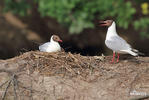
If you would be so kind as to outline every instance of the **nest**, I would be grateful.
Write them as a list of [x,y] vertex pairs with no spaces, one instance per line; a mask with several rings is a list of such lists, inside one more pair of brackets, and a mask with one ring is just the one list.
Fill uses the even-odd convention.
[[27,56],[30,58],[24,58],[28,60],[29,60],[30,70],[32,73],[35,70],[41,74],[42,75],[50,76],[53,75],[57,75],[73,77],[78,76],[78,75],[85,78],[86,77],[92,73],[96,70],[96,71],[98,70],[97,66],[99,66],[99,63],[104,60],[104,56],[82,56],[79,54],[74,54],[63,52],[52,53],[40,52],[33,52],[35,53],[30,53],[30,56]]

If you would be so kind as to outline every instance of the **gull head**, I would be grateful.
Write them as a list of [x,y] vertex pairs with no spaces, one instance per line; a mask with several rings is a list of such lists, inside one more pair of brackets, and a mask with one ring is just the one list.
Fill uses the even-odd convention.
[[56,42],[62,42],[62,41],[59,36],[55,35],[52,35],[51,39]]
[[112,25],[113,21],[114,20],[105,20],[107,21],[102,21],[98,22],[100,23],[100,26],[108,26],[108,27]]

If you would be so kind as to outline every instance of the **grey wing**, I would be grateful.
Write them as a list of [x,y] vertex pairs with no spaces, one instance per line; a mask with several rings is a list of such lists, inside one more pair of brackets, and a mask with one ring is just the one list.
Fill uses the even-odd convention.
[[39,50],[42,51],[46,51],[46,48],[47,50],[49,43],[50,45],[50,42],[46,42],[48,43],[45,43],[39,46]]
[[114,36],[114,38],[113,36],[111,40],[106,40],[105,43],[107,46],[108,47],[113,50],[115,51],[126,50],[131,49],[131,47],[125,40],[118,36]]

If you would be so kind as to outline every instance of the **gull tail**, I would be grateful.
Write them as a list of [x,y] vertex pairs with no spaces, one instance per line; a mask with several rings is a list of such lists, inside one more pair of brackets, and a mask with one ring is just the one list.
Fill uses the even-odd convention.
[[141,52],[137,51],[139,50],[134,49],[130,50],[138,54],[139,55],[144,56],[145,54]]
[[141,53],[137,50],[133,49],[129,50],[123,50],[121,51],[126,52],[134,56],[138,56],[139,54],[143,54]]
[[134,56],[143,55],[144,55],[144,54],[135,49],[130,49],[132,50],[121,50],[128,53]]
[[138,53],[135,52],[131,50],[128,50],[127,52],[132,55],[134,56],[138,56]]

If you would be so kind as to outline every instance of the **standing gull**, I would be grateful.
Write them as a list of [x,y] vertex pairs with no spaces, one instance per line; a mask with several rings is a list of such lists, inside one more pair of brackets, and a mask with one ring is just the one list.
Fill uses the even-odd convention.
[[108,28],[106,38],[105,43],[107,47],[113,50],[113,55],[112,62],[114,62],[115,58],[115,53],[117,53],[117,62],[119,62],[119,55],[120,57],[119,53],[126,54],[130,54],[134,56],[137,56],[139,52],[137,51],[139,50],[133,49],[132,49],[130,45],[122,38],[117,34],[116,29],[116,23],[112,20],[108,20],[104,21],[100,21],[102,27],[103,26],[108,26]]
[[61,51],[61,48],[58,42],[62,42],[62,41],[59,36],[55,35],[52,35],[50,41],[51,42],[47,42],[39,46],[39,50],[45,52],[54,52]]

